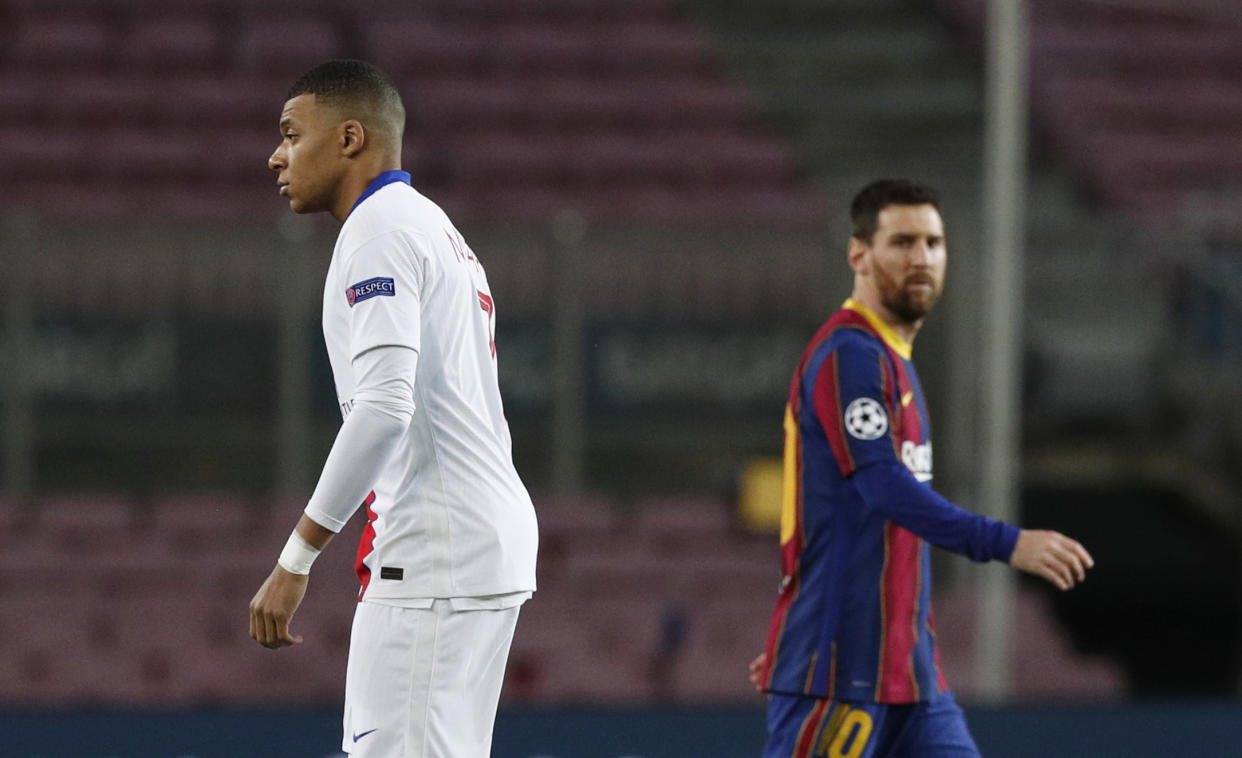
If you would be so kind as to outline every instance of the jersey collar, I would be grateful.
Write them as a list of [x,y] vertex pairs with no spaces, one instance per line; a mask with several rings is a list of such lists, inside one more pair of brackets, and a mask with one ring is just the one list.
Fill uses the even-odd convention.
[[898,335],[895,331],[881,320],[875,313],[859,302],[851,298],[844,303],[843,308],[857,312],[865,318],[869,324],[881,337],[888,346],[906,360],[911,360],[912,354],[912,346]]
[[401,170],[390,170],[382,173],[371,182],[350,209],[350,214],[364,201],[380,189],[385,186],[392,183],[401,182],[407,185],[411,185],[411,177],[408,172]]

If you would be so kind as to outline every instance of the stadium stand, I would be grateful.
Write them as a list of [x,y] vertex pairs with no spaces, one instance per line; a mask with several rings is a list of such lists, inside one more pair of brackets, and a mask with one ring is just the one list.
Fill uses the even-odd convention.
[[[199,495],[164,497],[153,503],[84,497],[49,499],[21,547],[0,551],[0,671],[0,704],[258,705],[274,701],[308,704],[335,702],[340,696],[356,580],[352,564],[361,524],[357,518],[322,556],[293,629],[307,637],[304,645],[276,653],[262,650],[247,637],[245,603],[268,572],[294,509],[281,504]],[[733,523],[726,503],[695,497],[654,499],[628,508],[597,497],[577,502],[539,498],[544,545],[539,593],[523,610],[511,657],[507,697],[515,701],[625,703],[653,700],[730,703],[752,697],[744,667],[762,646],[776,589],[777,551],[770,536],[744,534]],[[1097,697],[1119,694],[1122,681],[1115,668],[1074,654],[1050,618],[1050,610],[1033,593],[1020,594],[1017,691],[1019,695]],[[957,691],[970,695],[974,598],[968,591],[936,598],[946,670]]]
[[[1237,117],[1242,99],[1236,72],[1242,69],[1242,24],[1225,22],[1187,8],[1042,0],[1031,2],[1032,107],[1049,143],[1074,168],[1100,205],[1139,218],[1196,222],[1195,211],[1213,196],[1233,197],[1242,185],[1242,122]],[[954,0],[941,3],[956,20],[977,35],[981,33],[983,4],[975,0]]]
[[282,208],[264,163],[277,141],[274,123],[283,93],[296,75],[320,60],[346,56],[368,57],[387,68],[409,93],[411,166],[421,187],[455,213],[541,219],[570,206],[591,217],[690,221],[736,215],[812,225],[823,218],[823,207],[800,174],[792,149],[766,131],[746,90],[716,71],[706,36],[671,3],[556,3],[384,4],[381,9],[330,2],[262,8],[219,1],[172,9],[144,0],[116,0],[83,7],[14,2],[6,9],[8,52],[0,58],[0,94],[21,108],[38,138],[15,132],[0,166],[19,208],[51,215],[114,217],[141,210],[191,220],[267,221]]

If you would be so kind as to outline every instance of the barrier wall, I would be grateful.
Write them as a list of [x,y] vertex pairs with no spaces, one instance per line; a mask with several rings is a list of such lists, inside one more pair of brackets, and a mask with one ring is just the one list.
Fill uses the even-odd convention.
[[[180,711],[0,712],[0,757],[52,758],[339,758],[340,720],[336,710],[290,712]],[[1198,702],[1144,705],[968,708],[969,721],[983,754],[989,758],[1042,758],[1051,754],[1068,758],[1235,758],[1242,753],[1242,702]],[[649,707],[630,709],[505,709],[497,720],[493,758],[757,758],[764,739],[763,713],[759,705],[743,708],[694,709]]]

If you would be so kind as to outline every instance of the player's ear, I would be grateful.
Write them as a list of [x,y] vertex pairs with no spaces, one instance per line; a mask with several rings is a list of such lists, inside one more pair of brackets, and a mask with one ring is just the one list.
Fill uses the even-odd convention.
[[861,274],[866,273],[867,261],[867,254],[870,249],[869,245],[856,237],[852,236],[849,239],[847,255],[849,264],[852,270]]
[[342,152],[346,157],[353,157],[362,151],[366,142],[366,131],[362,124],[353,118],[342,123],[340,127],[340,136]]

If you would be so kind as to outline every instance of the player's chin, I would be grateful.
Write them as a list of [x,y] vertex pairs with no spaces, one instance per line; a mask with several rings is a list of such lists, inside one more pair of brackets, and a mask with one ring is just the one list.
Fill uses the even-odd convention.
[[939,294],[934,289],[916,288],[912,291],[908,291],[904,303],[906,311],[916,319],[924,317],[930,312],[938,300]]

